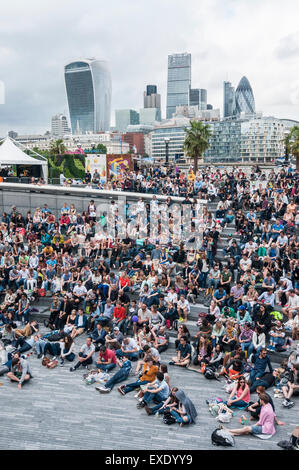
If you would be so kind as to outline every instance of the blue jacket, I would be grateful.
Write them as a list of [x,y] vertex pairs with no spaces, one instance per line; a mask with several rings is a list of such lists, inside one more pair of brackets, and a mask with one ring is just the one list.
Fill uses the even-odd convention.
[[272,373],[273,371],[273,369],[270,360],[268,356],[261,358],[259,357],[259,353],[256,353],[253,358],[254,365],[255,363],[254,369],[264,373],[268,365],[269,369],[270,373]]
[[[83,315],[83,325],[82,323],[81,328],[85,329],[87,325],[87,317],[84,313]],[[75,320],[75,326],[77,329],[78,325],[78,324],[80,316],[78,313]]]

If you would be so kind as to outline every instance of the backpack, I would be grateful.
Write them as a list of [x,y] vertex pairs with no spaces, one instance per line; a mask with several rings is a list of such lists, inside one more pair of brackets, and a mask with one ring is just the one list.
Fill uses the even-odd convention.
[[236,445],[235,444],[235,440],[233,436],[227,431],[223,429],[215,429],[212,434],[211,436],[212,444],[216,446],[223,446],[227,447]]
[[205,370],[204,375],[205,378],[210,380],[213,379],[217,379],[216,374],[215,376],[215,372],[213,368],[209,366],[207,366]]
[[176,423],[176,419],[172,416],[170,412],[166,411],[164,413],[163,419],[163,423],[168,424],[166,425],[170,425]]

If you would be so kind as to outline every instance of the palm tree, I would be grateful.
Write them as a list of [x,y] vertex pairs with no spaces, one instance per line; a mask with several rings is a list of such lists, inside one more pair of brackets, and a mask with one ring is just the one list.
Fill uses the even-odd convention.
[[286,137],[285,141],[287,150],[296,160],[296,170],[299,170],[299,126],[295,126],[290,129],[290,134]]
[[53,155],[63,155],[66,151],[66,147],[64,144],[63,139],[59,139],[55,141],[51,141],[50,148],[50,154]]
[[208,149],[210,145],[209,140],[211,138],[212,134],[209,124],[206,125],[199,121],[190,121],[191,128],[185,128],[186,135],[184,143],[184,150],[188,156],[194,159],[194,174],[198,173],[197,172],[198,166],[198,158],[202,156],[207,149]]

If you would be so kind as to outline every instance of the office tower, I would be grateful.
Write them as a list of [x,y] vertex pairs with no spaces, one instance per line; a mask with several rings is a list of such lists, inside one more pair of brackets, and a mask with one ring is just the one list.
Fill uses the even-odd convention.
[[58,114],[58,115],[53,116],[51,120],[51,132],[52,136],[57,137],[62,137],[67,134],[70,134],[71,132],[70,128],[68,126],[67,118],[66,116],[62,114]]
[[235,106],[235,90],[231,83],[227,81],[224,81],[224,98],[223,113],[223,117],[228,117],[233,115],[234,114]]
[[70,63],[65,66],[65,81],[72,132],[79,128],[82,133],[90,132],[108,131],[110,127],[111,101],[111,77],[108,64],[104,61],[93,59],[87,59]]
[[170,119],[176,110],[176,106],[185,105],[189,106],[189,93],[191,86],[191,54],[187,53],[180,54],[173,54],[168,56],[168,72],[167,95],[167,101],[166,118]]
[[189,106],[199,106],[200,98],[199,100],[200,90],[198,89],[194,89],[190,88],[189,93]]
[[205,89],[196,89],[190,88],[189,95],[189,106],[198,106],[199,110],[206,110],[207,108],[207,90]]
[[123,109],[119,110],[115,110],[115,126],[118,132],[126,132],[128,125],[135,124],[139,124],[139,113],[134,110],[130,109]]
[[255,104],[253,92],[249,82],[247,78],[243,76],[236,90],[235,95],[235,110],[234,114],[238,115],[243,112],[246,114],[255,114]]
[[147,85],[146,90],[144,93],[144,108],[161,108],[161,95],[157,93],[157,86],[155,85]]

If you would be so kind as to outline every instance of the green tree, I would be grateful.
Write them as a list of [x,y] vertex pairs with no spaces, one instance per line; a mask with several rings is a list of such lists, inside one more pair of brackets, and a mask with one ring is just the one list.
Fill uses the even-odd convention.
[[50,146],[50,155],[64,155],[67,150],[66,146],[64,144],[63,139],[59,139],[55,141],[51,141]]
[[287,150],[287,154],[292,154],[292,155],[296,160],[296,170],[299,170],[299,126],[295,126],[290,129],[290,132],[286,138],[285,141],[286,146]]
[[193,158],[194,162],[194,173],[196,174],[198,167],[198,159],[202,157],[204,153],[210,146],[209,140],[212,135],[211,131],[210,126],[199,121],[190,121],[190,128],[185,128],[186,134],[184,144],[184,150],[189,157]]
[[107,147],[101,143],[99,143],[96,147],[96,148],[98,151],[98,153],[103,154],[107,154]]

